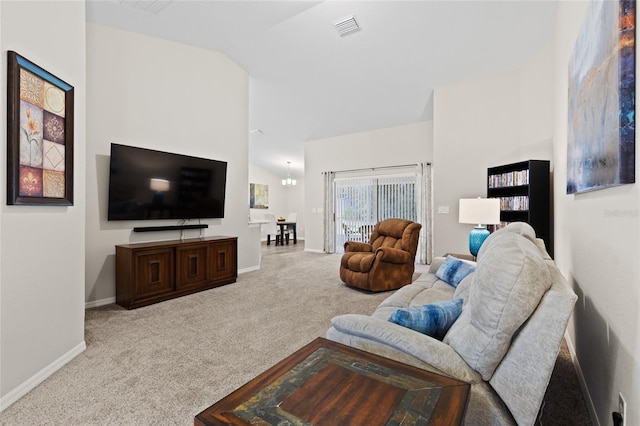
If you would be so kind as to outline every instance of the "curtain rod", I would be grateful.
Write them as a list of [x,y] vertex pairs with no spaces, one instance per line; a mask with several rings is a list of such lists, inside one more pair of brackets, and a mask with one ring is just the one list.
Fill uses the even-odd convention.
[[[344,170],[340,170],[330,171],[334,173],[343,172],[348,172],[371,171],[382,170],[398,168],[414,167],[419,165],[421,163],[416,163],[412,164],[401,165],[389,166],[375,167],[355,169]],[[431,165],[430,161],[425,163],[427,165]],[[325,172],[320,172],[323,173],[327,173]]]

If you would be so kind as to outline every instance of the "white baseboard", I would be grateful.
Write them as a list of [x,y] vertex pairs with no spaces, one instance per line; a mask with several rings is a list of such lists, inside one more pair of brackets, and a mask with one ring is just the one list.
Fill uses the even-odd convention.
[[94,301],[90,301],[85,303],[85,309],[87,309],[106,305],[115,303],[117,298],[113,297],[109,297],[111,298],[107,298]]
[[574,345],[570,337],[568,332],[565,332],[565,338],[576,372],[579,383],[584,396],[585,400],[591,419],[595,426],[600,426],[599,420],[597,416],[596,411],[583,374],[579,361],[577,358]]
[[309,249],[305,248],[304,250],[305,252],[320,253],[326,253],[322,250],[314,249]]
[[79,344],[73,348],[23,383],[11,391],[6,395],[0,399],[0,412],[2,412],[12,404],[32,390],[58,370],[86,349],[86,344],[84,340]]
[[258,266],[254,266],[246,268],[240,269],[238,270],[238,274],[241,274],[258,270],[260,269],[260,265],[256,265]]

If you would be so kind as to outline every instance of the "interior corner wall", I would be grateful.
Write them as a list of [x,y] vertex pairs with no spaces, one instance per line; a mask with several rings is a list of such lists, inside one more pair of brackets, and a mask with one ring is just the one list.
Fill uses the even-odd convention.
[[[586,15],[589,2],[558,2],[554,59],[554,161],[556,165],[554,176],[555,194],[555,261],[578,295],[578,300],[568,328],[569,344],[575,352],[578,365],[588,391],[588,403],[596,416],[597,424],[611,425],[611,413],[618,410],[618,394],[622,393],[627,403],[627,416],[624,420],[625,425],[640,425],[640,357],[640,268],[640,185],[635,183],[579,194],[567,195],[565,190],[567,173],[568,64],[581,26]],[[636,139],[636,182],[640,169],[640,158]],[[636,58],[636,80],[638,75],[638,62]]]
[[487,167],[533,159],[552,160],[552,116],[550,112],[552,103],[552,66],[553,52],[550,46],[520,69],[481,79],[436,88],[434,92],[433,155],[434,255],[441,255],[448,252],[468,253],[468,238],[472,225],[458,224],[458,199],[463,198],[487,197]]
[[[304,179],[296,178],[296,185],[291,187],[284,187],[281,183],[282,179],[286,176],[286,170],[284,167],[282,175],[276,175],[254,164],[249,163],[249,183],[266,184],[269,188],[269,203],[267,209],[250,209],[251,219],[256,220],[264,219],[264,214],[273,214],[276,218],[280,216],[287,217],[291,213],[297,213],[297,217],[296,230],[298,239],[304,239],[304,232],[305,228],[303,211],[304,207]],[[267,234],[263,229],[261,232],[261,239],[266,240]]]
[[[143,241],[180,239],[180,231],[133,233],[134,226],[176,225],[178,221],[107,221],[107,208],[110,144],[117,143],[219,160],[228,162],[225,213],[225,218],[201,220],[209,226],[204,235],[226,235],[238,237],[238,270],[251,269],[259,265],[259,236],[249,230],[248,139],[248,74],[222,53],[87,23],[87,92],[88,128],[87,175],[86,243],[87,247],[86,302],[97,305],[115,301],[115,245]],[[200,236],[197,231],[185,231],[185,238]]]
[[305,206],[304,212],[306,224],[305,235],[305,251],[322,252],[324,239],[323,179],[322,172],[329,171],[339,171],[364,168],[414,164],[432,161],[432,121],[423,121],[415,123],[312,141],[305,143],[305,178],[304,182]]
[[[6,172],[1,174],[0,197],[3,201],[0,210],[0,335],[0,410],[8,406],[84,350],[84,270],[85,246],[84,242],[85,200],[86,94],[85,2],[1,1],[0,6],[0,42],[2,58],[2,81],[7,82],[7,50],[13,50],[74,87],[74,206],[10,206],[6,204]],[[0,108],[2,140],[6,140],[6,89],[4,83]],[[6,148],[0,151],[0,164],[6,164]]]

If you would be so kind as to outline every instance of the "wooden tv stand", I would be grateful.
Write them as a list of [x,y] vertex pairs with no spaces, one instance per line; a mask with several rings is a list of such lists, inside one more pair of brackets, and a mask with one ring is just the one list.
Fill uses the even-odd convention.
[[237,280],[237,237],[213,237],[116,245],[116,303],[128,309],[132,309],[231,283]]

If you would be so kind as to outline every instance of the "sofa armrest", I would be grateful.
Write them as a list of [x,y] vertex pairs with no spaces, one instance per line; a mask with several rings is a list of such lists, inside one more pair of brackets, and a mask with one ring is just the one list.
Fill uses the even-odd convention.
[[409,263],[413,261],[411,254],[408,252],[400,249],[389,247],[381,247],[376,250],[376,256],[378,260],[390,263],[399,264],[404,264]]
[[372,252],[372,248],[371,244],[354,241],[347,241],[344,245],[344,249],[345,253],[350,252]]
[[[331,320],[332,328],[326,333],[329,339],[348,344],[349,336],[359,338],[383,348],[409,355],[427,365],[421,367],[441,374],[471,383],[476,383],[482,381],[481,376],[467,365],[465,361],[448,345],[436,339],[394,323],[365,315],[351,314],[346,314],[335,317]],[[388,356],[389,351],[382,350]]]
[[442,256],[436,256],[432,258],[432,261],[429,268],[429,273],[434,274],[435,276],[435,274],[444,261],[445,261],[446,257]]

